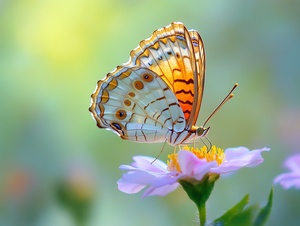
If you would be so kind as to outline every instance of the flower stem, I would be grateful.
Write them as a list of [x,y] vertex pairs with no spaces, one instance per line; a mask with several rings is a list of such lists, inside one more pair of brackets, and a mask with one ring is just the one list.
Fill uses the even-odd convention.
[[217,174],[205,174],[201,181],[184,180],[180,180],[179,182],[187,193],[187,194],[191,200],[195,203],[198,209],[199,216],[200,226],[205,226],[206,222],[206,203],[213,189],[215,182],[219,177],[219,175]]
[[197,206],[199,215],[200,226],[205,226],[206,220],[206,207],[204,202],[202,205]]

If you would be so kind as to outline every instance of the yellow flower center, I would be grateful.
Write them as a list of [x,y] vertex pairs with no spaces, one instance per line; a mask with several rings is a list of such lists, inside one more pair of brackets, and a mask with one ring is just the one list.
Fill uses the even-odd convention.
[[[196,155],[199,159],[206,159],[207,162],[216,161],[219,166],[222,162],[223,162],[225,157],[224,150],[213,145],[210,151],[207,151],[207,147],[205,146],[203,146],[200,150],[197,148],[185,146],[183,149],[191,152]],[[168,156],[169,160],[167,162],[168,167],[169,171],[174,171],[181,172],[180,166],[178,160],[178,153],[174,153],[169,155]]]

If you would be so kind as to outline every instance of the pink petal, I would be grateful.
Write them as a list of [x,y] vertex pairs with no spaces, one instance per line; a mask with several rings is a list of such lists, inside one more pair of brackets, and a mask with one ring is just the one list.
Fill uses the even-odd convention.
[[153,174],[150,173],[152,172],[143,171],[139,171],[135,170],[137,171],[130,171],[127,173],[122,175],[122,177],[119,181],[123,182],[124,183],[129,183],[145,185],[149,184],[152,181],[156,179],[157,179],[157,175]]
[[148,191],[145,192],[145,196],[153,194],[161,194],[168,193],[168,190],[172,189],[177,183],[178,173],[176,172],[169,172],[167,169],[167,165],[160,160],[156,160],[153,162],[154,158],[142,156],[135,156],[132,165],[121,165],[120,168],[122,170],[127,170],[128,172],[122,175],[122,178],[117,182],[119,190],[126,193],[130,194],[139,192],[146,187],[149,186]]
[[287,158],[284,163],[285,167],[291,170],[292,171],[300,171],[300,154],[296,154],[298,155],[294,155]]
[[245,147],[237,147],[235,148],[228,148],[225,150],[226,160],[229,161],[234,159],[238,159],[240,158],[249,152],[249,149]]
[[173,184],[167,185],[160,187],[154,187],[152,186],[147,189],[146,190],[143,194],[143,197],[152,196],[156,196],[154,195],[160,196],[164,196],[173,191],[176,190],[179,185],[179,183],[175,183]]
[[181,170],[183,175],[180,177],[184,177],[186,176],[195,178],[197,180],[201,180],[205,174],[209,172],[210,168],[218,166],[216,165],[218,164],[214,161],[212,162],[208,162],[204,159],[199,159],[196,155],[189,151],[182,150],[178,152],[178,159]]
[[137,168],[138,168],[153,172],[167,172],[167,165],[162,161],[158,159],[152,158],[154,157],[140,156],[135,156],[133,157],[134,163],[131,164],[131,165]]
[[288,189],[292,187],[299,188],[300,188],[300,172],[298,171],[299,172],[284,173],[279,175],[274,179],[274,183],[279,183],[286,189]]
[[119,180],[117,183],[118,185],[118,189],[123,192],[128,194],[132,194],[140,192],[140,191],[146,187],[145,185],[136,184],[130,183],[125,183]]
[[159,172],[167,172],[167,165],[163,162],[161,160],[150,157],[144,156],[134,156],[133,158],[134,162],[130,165],[121,165],[119,168],[122,170],[136,170],[136,169],[140,170],[142,169],[146,171]]
[[122,175],[122,179],[118,180],[124,183],[129,183],[145,185],[150,184],[148,185],[158,186],[163,186],[167,184],[171,184],[176,182],[177,180],[176,172],[156,173],[157,172],[146,171],[142,169],[138,169],[134,168],[134,170],[132,170]]
[[264,148],[251,151],[250,152],[248,148],[242,147],[237,147],[239,148],[234,148],[226,149],[225,152],[225,159],[223,163],[217,167],[211,170],[211,172],[222,174],[237,170],[243,167],[254,167],[262,163],[264,159],[262,158],[261,153],[263,151],[268,151],[271,149],[267,148]]

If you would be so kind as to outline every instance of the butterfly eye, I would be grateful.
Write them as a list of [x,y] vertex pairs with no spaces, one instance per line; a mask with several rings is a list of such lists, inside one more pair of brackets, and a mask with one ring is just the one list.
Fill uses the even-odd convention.
[[197,136],[204,137],[208,134],[210,127],[206,128],[205,128],[201,126],[201,127],[198,128],[196,132],[197,134]]

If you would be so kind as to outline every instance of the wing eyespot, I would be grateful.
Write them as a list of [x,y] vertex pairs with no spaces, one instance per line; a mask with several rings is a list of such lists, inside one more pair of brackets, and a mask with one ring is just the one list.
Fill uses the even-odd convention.
[[143,74],[142,77],[143,81],[148,82],[154,81],[152,80],[154,79],[153,75],[149,74]]
[[127,116],[127,115],[126,111],[122,109],[118,109],[115,114],[116,118],[120,120],[124,120]]
[[142,90],[144,87],[144,85],[142,81],[138,80],[136,80],[136,82],[135,80],[133,84],[135,88],[135,89],[140,90]]
[[112,129],[122,136],[126,136],[126,134],[123,129],[123,127],[120,123],[116,122],[112,122],[110,125]]
[[125,105],[127,106],[131,106],[131,101],[129,99],[125,99],[124,102]]
[[134,96],[135,98],[135,93],[133,92],[129,92],[128,95],[129,96],[133,98]]

